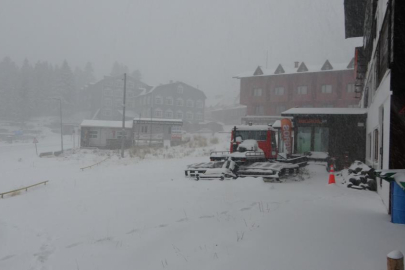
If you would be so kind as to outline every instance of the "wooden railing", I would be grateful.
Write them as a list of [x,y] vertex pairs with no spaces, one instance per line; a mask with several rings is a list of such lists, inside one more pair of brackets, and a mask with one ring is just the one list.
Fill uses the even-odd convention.
[[105,159],[98,162],[94,164],[84,167],[80,168],[82,171],[85,169],[89,168],[93,168],[91,167],[96,166],[110,158],[111,157],[109,157],[105,158]]
[[48,181],[44,181],[36,184],[21,188],[17,189],[2,193],[0,193],[1,198],[3,198],[4,195],[20,191],[25,189],[27,192],[28,188],[29,188],[43,184],[45,185],[50,181],[46,180]]

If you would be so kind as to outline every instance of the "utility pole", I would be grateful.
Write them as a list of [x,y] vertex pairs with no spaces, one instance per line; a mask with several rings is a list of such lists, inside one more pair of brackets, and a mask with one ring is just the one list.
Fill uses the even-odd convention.
[[151,146],[152,134],[152,125],[153,109],[153,104],[154,100],[152,94],[151,97],[151,104],[150,115],[151,113],[150,118],[150,135],[149,142],[149,146]]
[[124,84],[123,101],[123,110],[122,127],[122,131],[121,152],[121,156],[123,159],[124,155],[125,141],[126,136],[125,131],[125,113],[126,95],[126,73],[124,73]]
[[53,98],[51,99],[58,100],[59,100],[60,106],[60,124],[61,140],[61,153],[63,153],[63,126],[62,111],[62,103],[61,98]]

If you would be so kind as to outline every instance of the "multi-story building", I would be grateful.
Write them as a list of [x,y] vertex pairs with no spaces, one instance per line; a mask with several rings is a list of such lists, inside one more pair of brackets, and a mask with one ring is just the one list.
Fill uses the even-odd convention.
[[[405,127],[405,24],[404,16],[405,12],[405,1],[399,0],[365,0],[351,1],[345,0],[345,22],[346,38],[363,37],[363,46],[355,49],[356,90],[361,96],[360,106],[367,109],[366,138],[366,163],[375,169],[405,169],[405,145],[404,141]],[[391,210],[390,203],[391,186],[388,182],[378,179],[378,191],[389,213]]]
[[327,59],[322,66],[314,67],[308,66],[303,62],[295,62],[290,69],[279,64],[277,68],[272,70],[263,68],[259,66],[254,72],[248,72],[234,77],[240,80],[240,104],[247,106],[247,115],[261,115],[276,116],[281,115],[281,112],[294,107],[357,107],[359,101],[356,97],[354,91],[355,81],[353,60],[345,64],[331,64]]
[[[118,77],[104,76],[104,78],[96,83],[89,85],[85,90],[89,105],[94,119],[103,120],[121,120],[122,118],[124,80],[123,76]],[[152,90],[152,87],[144,83],[129,76],[127,76],[126,85],[126,115],[128,119],[132,119],[138,115],[135,112],[135,97],[144,91]]]
[[135,106],[136,112],[143,118],[155,118],[176,119],[180,119],[190,123],[198,123],[204,121],[204,112],[206,96],[203,91],[181,82],[177,81],[178,82],[172,82],[168,84],[163,84],[155,87],[150,90],[146,89],[141,93],[135,97]]

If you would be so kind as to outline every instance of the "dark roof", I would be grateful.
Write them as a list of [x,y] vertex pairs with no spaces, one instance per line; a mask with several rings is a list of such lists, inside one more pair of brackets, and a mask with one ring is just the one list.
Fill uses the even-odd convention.
[[273,73],[276,74],[280,74],[285,73],[285,71],[281,64],[279,64],[275,72]]
[[331,64],[327,59],[321,69],[321,70],[325,71],[323,70],[333,70],[333,66]]
[[345,18],[345,38],[361,37],[363,36],[364,28],[365,12],[367,4],[370,0],[344,0]]
[[297,71],[298,72],[307,72],[308,70],[308,69],[304,62],[302,62],[299,67]]
[[185,83],[184,82],[176,81],[177,82],[173,82],[166,84],[162,84],[158,86],[154,87],[148,91],[144,91],[146,92],[139,94],[142,95],[146,95],[156,91],[174,87],[178,87],[180,85],[185,86],[192,89],[197,92],[199,92],[204,99],[206,99],[206,97],[205,93],[201,90]]
[[263,75],[263,72],[260,66],[258,66],[255,71],[254,73],[255,77],[257,75]]

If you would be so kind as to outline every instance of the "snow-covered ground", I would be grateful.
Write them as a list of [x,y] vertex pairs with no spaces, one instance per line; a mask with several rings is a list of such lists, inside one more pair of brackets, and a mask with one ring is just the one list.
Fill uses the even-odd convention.
[[[196,181],[184,177],[184,170],[187,164],[207,161],[209,149],[225,150],[227,133],[219,144],[190,151],[176,148],[175,155],[167,155],[172,151],[146,156],[141,159],[136,157],[120,159],[113,152],[111,158],[93,168],[82,171],[79,168],[104,160],[108,153],[104,151],[82,150],[61,157],[37,158],[33,143],[8,144],[0,143],[0,193],[48,179],[50,184],[33,188],[14,196],[8,196],[0,200],[0,269],[222,269],[368,269],[386,269],[386,254],[395,249],[405,251],[405,226],[391,223],[379,196],[374,192],[349,189],[340,184],[327,185],[328,175],[323,164],[309,164],[305,181],[288,181],[281,183],[265,183],[259,178],[242,178],[235,180]],[[59,150],[59,136],[55,134],[45,137],[38,145],[39,152]],[[64,142],[71,144],[68,135]],[[186,152],[188,156],[184,157],[180,154]]]

